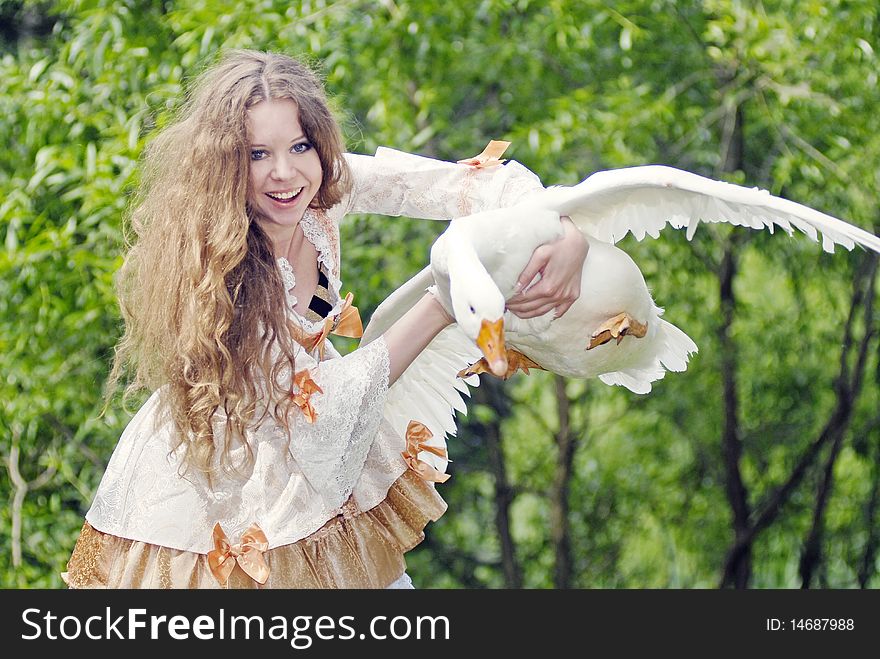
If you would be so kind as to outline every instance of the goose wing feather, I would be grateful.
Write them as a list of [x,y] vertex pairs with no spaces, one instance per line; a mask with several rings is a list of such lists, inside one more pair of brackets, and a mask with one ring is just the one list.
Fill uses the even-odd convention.
[[660,231],[668,225],[678,229],[686,228],[688,240],[692,238],[700,222],[721,223],[773,231],[777,226],[792,235],[796,229],[816,241],[821,237],[824,251],[833,252],[836,244],[851,250],[856,243],[880,252],[880,238],[858,227],[804,205],[772,195],[767,191],[714,180],[659,164],[596,172],[578,185],[552,187],[531,198],[530,202],[548,206],[564,215],[569,215],[582,231],[599,240],[615,243],[630,233],[639,241],[649,236],[657,239]]
[[[469,396],[469,386],[478,386],[479,378],[475,376],[462,380],[456,376],[459,371],[481,357],[479,350],[455,324],[443,330],[420,354],[389,389],[384,411],[385,418],[402,438],[410,420],[416,420],[426,425],[433,435],[430,445],[446,448],[445,435],[456,436],[455,411],[466,414],[467,407],[463,396]],[[428,266],[400,287],[381,303],[372,316],[364,332],[361,344],[366,345],[382,334],[423,296],[425,288],[434,281]],[[447,460],[424,451],[418,457],[441,471],[445,471]]]

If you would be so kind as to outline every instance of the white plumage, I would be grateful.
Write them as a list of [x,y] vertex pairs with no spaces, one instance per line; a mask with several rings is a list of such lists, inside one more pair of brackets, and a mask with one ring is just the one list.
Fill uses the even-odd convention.
[[[823,249],[831,253],[838,244],[851,250],[856,243],[880,252],[880,239],[869,232],[803,205],[773,196],[764,190],[720,182],[669,167],[654,165],[597,172],[576,186],[549,188],[510,208],[489,211],[453,220],[431,249],[431,264],[388,298],[375,312],[363,338],[366,343],[382,333],[422,295],[425,287],[436,281],[438,295],[453,309],[457,325],[445,330],[419,357],[392,389],[388,405],[404,405],[400,417],[417,418],[421,409],[429,409],[436,439],[440,428],[454,434],[453,409],[462,409],[462,385],[455,383],[455,370],[480,355],[474,346],[483,321],[493,322],[503,317],[505,342],[548,370],[569,377],[598,377],[607,384],[622,385],[637,393],[649,393],[652,383],[668,371],[683,371],[696,346],[684,332],[662,318],[634,261],[614,244],[630,232],[639,241],[647,235],[657,239],[663,227],[684,228],[690,240],[700,222],[722,222],[757,229],[780,227],[791,235],[795,229],[817,241],[821,235]],[[584,265],[580,297],[564,316],[554,321],[553,312],[525,321],[504,310],[504,301],[513,295],[516,280],[537,247],[562,236],[561,216],[569,216],[591,245]],[[622,312],[647,328],[643,338],[627,335],[587,350],[592,333]],[[392,395],[398,386],[409,395]]]

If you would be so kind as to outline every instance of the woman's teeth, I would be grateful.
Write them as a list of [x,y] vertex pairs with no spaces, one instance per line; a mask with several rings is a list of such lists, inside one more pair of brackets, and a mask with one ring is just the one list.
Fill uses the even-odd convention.
[[281,202],[289,201],[293,199],[299,195],[303,188],[302,187],[295,190],[284,192],[272,192],[266,193],[269,197],[277,201],[283,201]]

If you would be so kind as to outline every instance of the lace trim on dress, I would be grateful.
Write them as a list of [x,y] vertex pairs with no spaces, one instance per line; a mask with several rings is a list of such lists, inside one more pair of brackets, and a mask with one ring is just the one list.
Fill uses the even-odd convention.
[[[341,281],[338,276],[338,270],[332,238],[327,235],[327,231],[335,231],[335,227],[329,219],[325,221],[331,225],[329,229],[320,225],[326,223],[318,218],[317,212],[312,209],[307,209],[300,223],[305,237],[315,248],[318,253],[318,263],[322,265],[329,281],[328,289],[331,298],[328,302],[333,306],[326,316],[329,317],[339,313],[345,300],[341,296]],[[324,320],[311,321],[296,312],[297,298],[291,291],[295,288],[296,280],[292,266],[286,258],[282,256],[276,259],[284,285],[288,309],[307,333],[314,333],[319,331],[323,328]]]
[[[284,257],[278,257],[276,260],[278,265],[284,287],[288,311],[305,331],[310,334],[320,331],[323,327],[324,321],[311,321],[298,313],[295,308],[298,303],[298,298],[291,292],[295,288],[296,280],[292,267],[288,260]],[[338,302],[338,290],[331,289],[331,296]],[[334,313],[332,309],[330,313]]]
[[307,239],[315,246],[319,253],[319,261],[325,265],[328,273],[338,282],[339,272],[339,253],[338,230],[337,226],[324,210],[308,208],[304,214],[300,224]]

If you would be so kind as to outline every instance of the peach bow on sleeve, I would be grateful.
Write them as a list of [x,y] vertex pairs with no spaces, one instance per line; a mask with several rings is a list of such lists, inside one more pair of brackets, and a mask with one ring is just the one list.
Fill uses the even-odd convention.
[[470,165],[476,169],[488,168],[503,164],[504,161],[499,158],[504,153],[511,143],[507,141],[491,140],[481,153],[474,157],[457,161],[460,164]]
[[323,393],[323,391],[311,377],[310,372],[306,369],[296,373],[294,377],[294,385],[300,390],[296,393],[291,394],[294,404],[298,406],[309,423],[314,423],[317,417],[317,413],[310,401],[312,395],[316,393]]
[[267,581],[270,571],[263,554],[268,550],[268,541],[262,529],[256,524],[251,525],[243,535],[239,543],[231,544],[220,524],[216,523],[213,529],[213,535],[214,549],[207,554],[209,568],[214,576],[222,586],[226,586],[237,562],[244,572],[258,583],[263,584]]
[[451,475],[440,472],[430,465],[418,459],[420,451],[426,451],[448,460],[446,449],[427,445],[427,441],[431,439],[433,435],[425,425],[412,419],[407,426],[406,435],[406,451],[401,453],[409,468],[413,470],[422,478],[427,481],[442,483],[449,479]]

